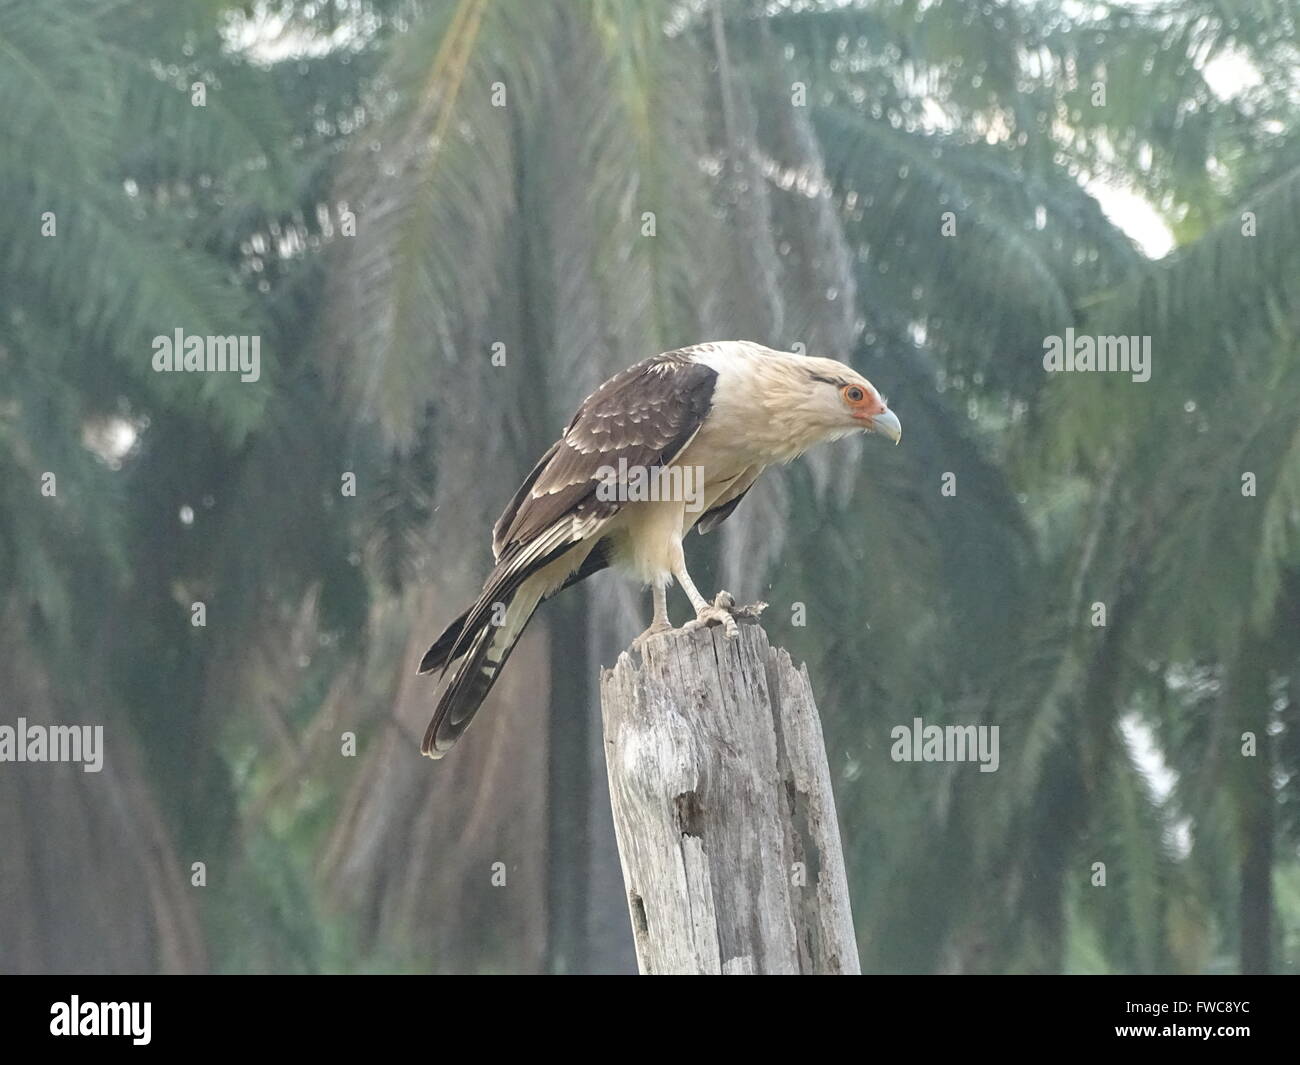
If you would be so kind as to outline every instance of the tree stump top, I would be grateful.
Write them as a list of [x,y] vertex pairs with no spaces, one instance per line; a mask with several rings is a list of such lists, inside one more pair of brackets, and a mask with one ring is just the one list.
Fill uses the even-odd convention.
[[668,633],[647,642],[641,653],[623,652],[614,668],[602,671],[601,698],[611,799],[640,967],[643,972],[857,973],[859,969],[838,827],[821,728],[806,669],[796,669],[786,651],[771,647],[759,622],[741,618],[739,636],[728,640],[720,628]]

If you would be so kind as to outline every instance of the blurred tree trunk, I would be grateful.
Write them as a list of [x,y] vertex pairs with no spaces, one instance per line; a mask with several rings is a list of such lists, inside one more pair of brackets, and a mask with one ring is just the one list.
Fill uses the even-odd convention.
[[554,973],[586,972],[588,958],[587,917],[589,874],[591,773],[588,753],[590,730],[590,687],[584,666],[587,661],[584,595],[567,595],[548,606],[550,626],[558,638],[551,641],[550,673],[552,682],[549,719],[547,899],[548,908],[547,969]]
[[1252,758],[1230,749],[1227,755],[1240,763],[1235,786],[1240,837],[1239,953],[1240,971],[1244,974],[1265,974],[1270,973],[1273,899],[1272,884],[1275,816],[1269,729],[1271,696],[1269,688],[1271,659],[1267,642],[1250,633],[1236,661],[1228,695],[1240,727],[1228,738],[1231,745],[1244,744],[1243,733],[1253,733],[1256,749]]
[[[364,673],[373,681],[396,676],[391,696],[354,690],[344,704],[357,709],[339,728],[356,731],[363,753],[355,762],[344,758],[326,772],[349,774],[352,782],[321,860],[320,875],[337,905],[355,917],[364,953],[390,968],[394,963],[440,973],[500,971],[535,974],[543,969],[546,943],[546,895],[548,643],[545,627],[535,624],[521,641],[471,729],[448,758],[435,762],[419,756],[419,741],[433,707],[438,685],[413,669],[433,637],[469,597],[468,575],[454,574],[418,595],[415,610],[390,608],[391,622],[376,622],[375,629],[401,628],[407,636],[393,663],[377,663]],[[374,707],[391,708],[390,714],[374,714]]]
[[[91,773],[72,763],[9,763],[0,767],[0,972],[77,974],[200,973],[208,964],[193,893],[188,883],[189,856],[179,856],[164,820],[152,799],[135,742],[126,726],[105,710],[105,703],[63,697],[69,686],[56,687],[24,635],[19,610],[12,606],[0,620],[0,721],[13,726],[21,716],[31,725],[103,725],[102,770]],[[99,709],[87,717],[87,704]]]

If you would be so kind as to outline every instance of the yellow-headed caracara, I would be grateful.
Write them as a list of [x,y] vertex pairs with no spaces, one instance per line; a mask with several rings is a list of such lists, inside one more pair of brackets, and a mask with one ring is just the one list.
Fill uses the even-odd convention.
[[[654,618],[637,643],[671,628],[667,610],[667,585],[676,578],[697,615],[687,628],[718,622],[732,635],[737,630],[726,592],[710,603],[698,592],[686,569],[682,541],[693,525],[706,534],[728,517],[767,466],[790,461],[815,444],[865,430],[899,441],[902,427],[874,386],[850,367],[835,360],[779,352],[748,341],[704,343],[645,359],[609,379],[584,401],[559,440],[547,450],[515,494],[493,529],[494,567],[476,601],[444,631],[421,660],[421,673],[456,666],[424,736],[421,752],[436,758],[446,753],[468,726],[539,604],[553,594],[613,564],[653,587]],[[692,485],[690,499],[680,492],[633,493],[631,479],[648,475],[670,486]]]

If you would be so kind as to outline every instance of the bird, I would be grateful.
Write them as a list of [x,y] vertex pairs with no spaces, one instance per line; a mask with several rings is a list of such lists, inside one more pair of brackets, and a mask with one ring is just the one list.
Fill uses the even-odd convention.
[[420,674],[452,671],[423,738],[420,753],[436,759],[446,754],[469,726],[537,608],[554,594],[611,566],[651,587],[654,613],[649,627],[632,642],[634,648],[672,629],[667,606],[667,588],[675,579],[696,613],[684,629],[720,624],[729,637],[737,633],[733,598],[724,590],[708,601],[698,590],[687,570],[682,541],[692,528],[703,534],[713,531],[734,512],[766,467],[790,462],[815,445],[865,431],[900,442],[902,424],[876,388],[848,365],[834,359],[775,350],[749,340],[700,343],[649,357],[610,377],[584,400],[558,440],[541,456],[492,528],[494,565],[478,598],[445,629],[419,662]]

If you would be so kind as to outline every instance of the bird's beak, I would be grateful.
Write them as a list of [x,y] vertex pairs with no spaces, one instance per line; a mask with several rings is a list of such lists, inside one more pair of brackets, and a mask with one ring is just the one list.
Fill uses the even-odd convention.
[[901,423],[892,411],[886,410],[879,414],[872,416],[869,420],[870,431],[885,435],[897,445],[901,439]]

